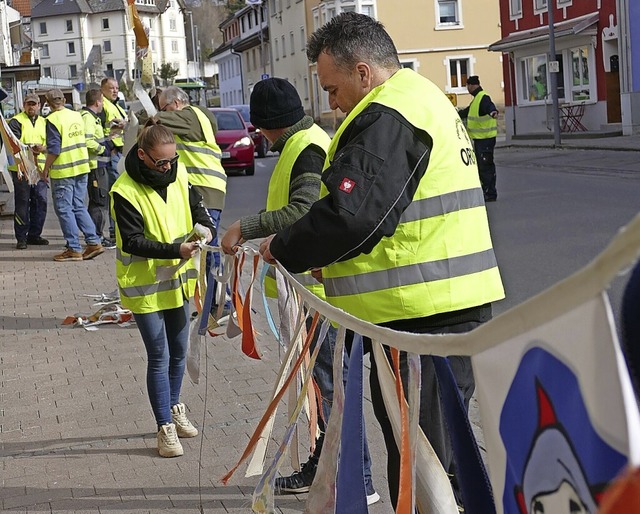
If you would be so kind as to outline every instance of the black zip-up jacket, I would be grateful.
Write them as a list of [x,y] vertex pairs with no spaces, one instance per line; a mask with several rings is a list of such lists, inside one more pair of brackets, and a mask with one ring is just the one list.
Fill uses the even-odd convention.
[[[121,195],[113,193],[113,206],[116,220],[122,239],[122,249],[127,253],[147,258],[160,259],[173,259],[180,258],[180,243],[164,243],[150,240],[145,237],[144,232],[145,226],[143,216],[125,199]],[[215,238],[216,230],[208,213],[202,204],[202,197],[189,185],[189,201],[193,224],[198,223],[210,229],[211,233]],[[126,156],[125,168],[136,182],[141,182],[139,170],[139,160],[137,156],[137,144]],[[167,187],[161,187],[153,189],[166,203],[167,195]]]
[[270,245],[271,254],[286,268],[295,273],[325,266],[337,261],[347,260],[363,253],[370,253],[383,236],[390,236],[395,232],[402,214],[410,204],[429,163],[430,154],[434,143],[429,134],[414,127],[396,111],[383,105],[372,103],[353,120],[341,136],[331,166],[324,171],[322,179],[330,194],[314,203],[308,213],[295,223],[275,236]]

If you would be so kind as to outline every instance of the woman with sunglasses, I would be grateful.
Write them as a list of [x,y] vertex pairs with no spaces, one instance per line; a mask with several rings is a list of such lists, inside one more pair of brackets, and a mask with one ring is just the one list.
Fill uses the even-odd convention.
[[[194,292],[197,273],[192,258],[197,250],[197,242],[184,242],[197,222],[207,228],[205,238],[208,243],[216,232],[213,223],[201,203],[201,197],[188,184],[186,168],[179,163],[173,134],[165,127],[150,121],[139,135],[138,142],[128,153],[125,159],[125,169],[112,188],[112,214],[116,223],[116,271],[122,305],[132,311],[147,351],[147,387],[150,401],[158,428],[157,439],[159,454],[164,457],[174,457],[184,454],[179,437],[194,437],[199,433],[187,418],[184,404],[180,402],[180,391],[184,373],[188,343],[189,317],[189,300]],[[157,280],[156,270],[162,266],[176,266],[183,258],[188,260],[169,280]]]

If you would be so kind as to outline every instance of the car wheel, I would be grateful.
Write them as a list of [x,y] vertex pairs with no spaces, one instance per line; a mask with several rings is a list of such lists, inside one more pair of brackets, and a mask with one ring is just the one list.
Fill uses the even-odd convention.
[[257,153],[258,157],[262,158],[265,157],[268,151],[268,142],[264,136],[263,137],[260,144],[257,149]]
[[255,173],[255,165],[253,166],[247,167],[245,170],[245,175],[248,176],[253,176]]

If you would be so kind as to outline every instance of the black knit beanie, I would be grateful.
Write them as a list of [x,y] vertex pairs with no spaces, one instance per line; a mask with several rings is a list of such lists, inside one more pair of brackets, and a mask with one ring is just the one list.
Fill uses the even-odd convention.
[[305,114],[300,98],[294,86],[284,79],[275,77],[259,81],[254,87],[250,99],[250,119],[252,124],[258,128],[271,129],[284,128],[292,126],[302,119]]

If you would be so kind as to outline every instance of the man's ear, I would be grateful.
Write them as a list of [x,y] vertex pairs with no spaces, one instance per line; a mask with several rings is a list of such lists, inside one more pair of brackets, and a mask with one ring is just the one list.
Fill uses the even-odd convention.
[[367,63],[361,61],[356,64],[356,72],[358,73],[363,90],[364,89],[370,90],[372,87],[372,71],[370,67]]

